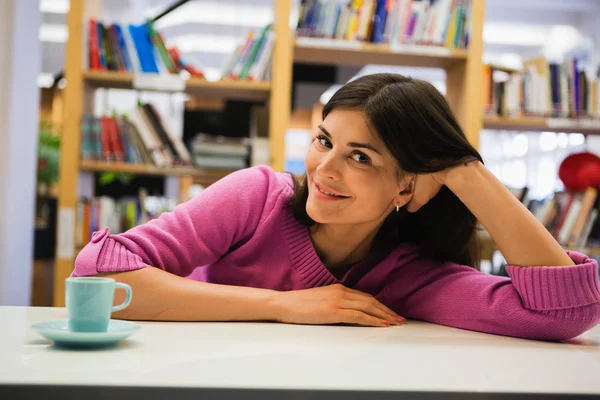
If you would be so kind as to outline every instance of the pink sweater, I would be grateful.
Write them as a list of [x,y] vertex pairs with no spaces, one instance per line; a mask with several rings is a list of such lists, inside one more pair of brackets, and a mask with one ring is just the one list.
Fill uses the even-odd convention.
[[275,172],[267,167],[253,167],[232,174],[209,187],[198,196],[156,219],[118,235],[111,235],[108,228],[94,233],[91,241],[78,255],[72,276],[89,276],[99,272],[126,271],[149,267],[157,267],[174,274],[203,282],[264,288],[282,291],[305,289],[338,283],[348,284],[363,276],[352,286],[358,290],[369,293],[404,317],[470,330],[532,339],[557,340],[572,338],[590,329],[600,322],[600,287],[597,262],[579,253],[567,253],[577,265],[561,267],[506,267],[510,278],[489,275],[461,265],[436,262],[423,258],[412,244],[401,245],[385,259],[365,273],[368,265],[360,263],[354,266],[339,280],[331,274],[321,262],[312,244],[308,229],[296,221],[288,204],[293,192],[293,183],[289,175]]

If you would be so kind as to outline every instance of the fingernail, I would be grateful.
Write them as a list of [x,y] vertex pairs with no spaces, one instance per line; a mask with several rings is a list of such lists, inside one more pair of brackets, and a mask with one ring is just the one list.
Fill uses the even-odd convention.
[[386,320],[382,320],[382,321],[385,325],[390,326],[391,323],[390,322]]
[[400,317],[396,317],[395,320],[400,323],[405,323],[406,321],[406,319],[402,317],[398,316]]

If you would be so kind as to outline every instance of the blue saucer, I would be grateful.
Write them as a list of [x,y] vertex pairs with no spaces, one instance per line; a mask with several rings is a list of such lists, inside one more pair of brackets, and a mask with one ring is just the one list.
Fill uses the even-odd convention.
[[32,325],[32,328],[42,336],[53,341],[57,346],[72,347],[101,347],[113,345],[130,336],[136,331],[140,329],[140,325],[128,321],[114,320],[110,320],[107,332],[73,332],[69,330],[68,324],[68,320],[58,320],[39,323]]

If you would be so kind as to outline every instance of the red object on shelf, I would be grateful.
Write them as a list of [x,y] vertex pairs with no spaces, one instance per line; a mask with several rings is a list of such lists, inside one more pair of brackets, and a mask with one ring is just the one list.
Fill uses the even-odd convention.
[[561,164],[559,168],[558,174],[566,189],[572,191],[580,191],[590,187],[600,187],[600,157],[588,152],[581,152],[572,154],[566,157]]

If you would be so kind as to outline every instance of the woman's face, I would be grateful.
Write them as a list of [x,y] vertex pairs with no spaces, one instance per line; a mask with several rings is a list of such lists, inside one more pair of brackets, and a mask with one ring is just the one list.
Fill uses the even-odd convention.
[[370,223],[382,221],[398,204],[402,206],[410,200],[406,195],[399,195],[407,183],[400,180],[401,175],[395,160],[377,136],[370,129],[362,112],[339,109],[333,109],[320,126],[310,149],[305,158],[309,192],[306,208],[308,214],[316,223],[327,224]]

